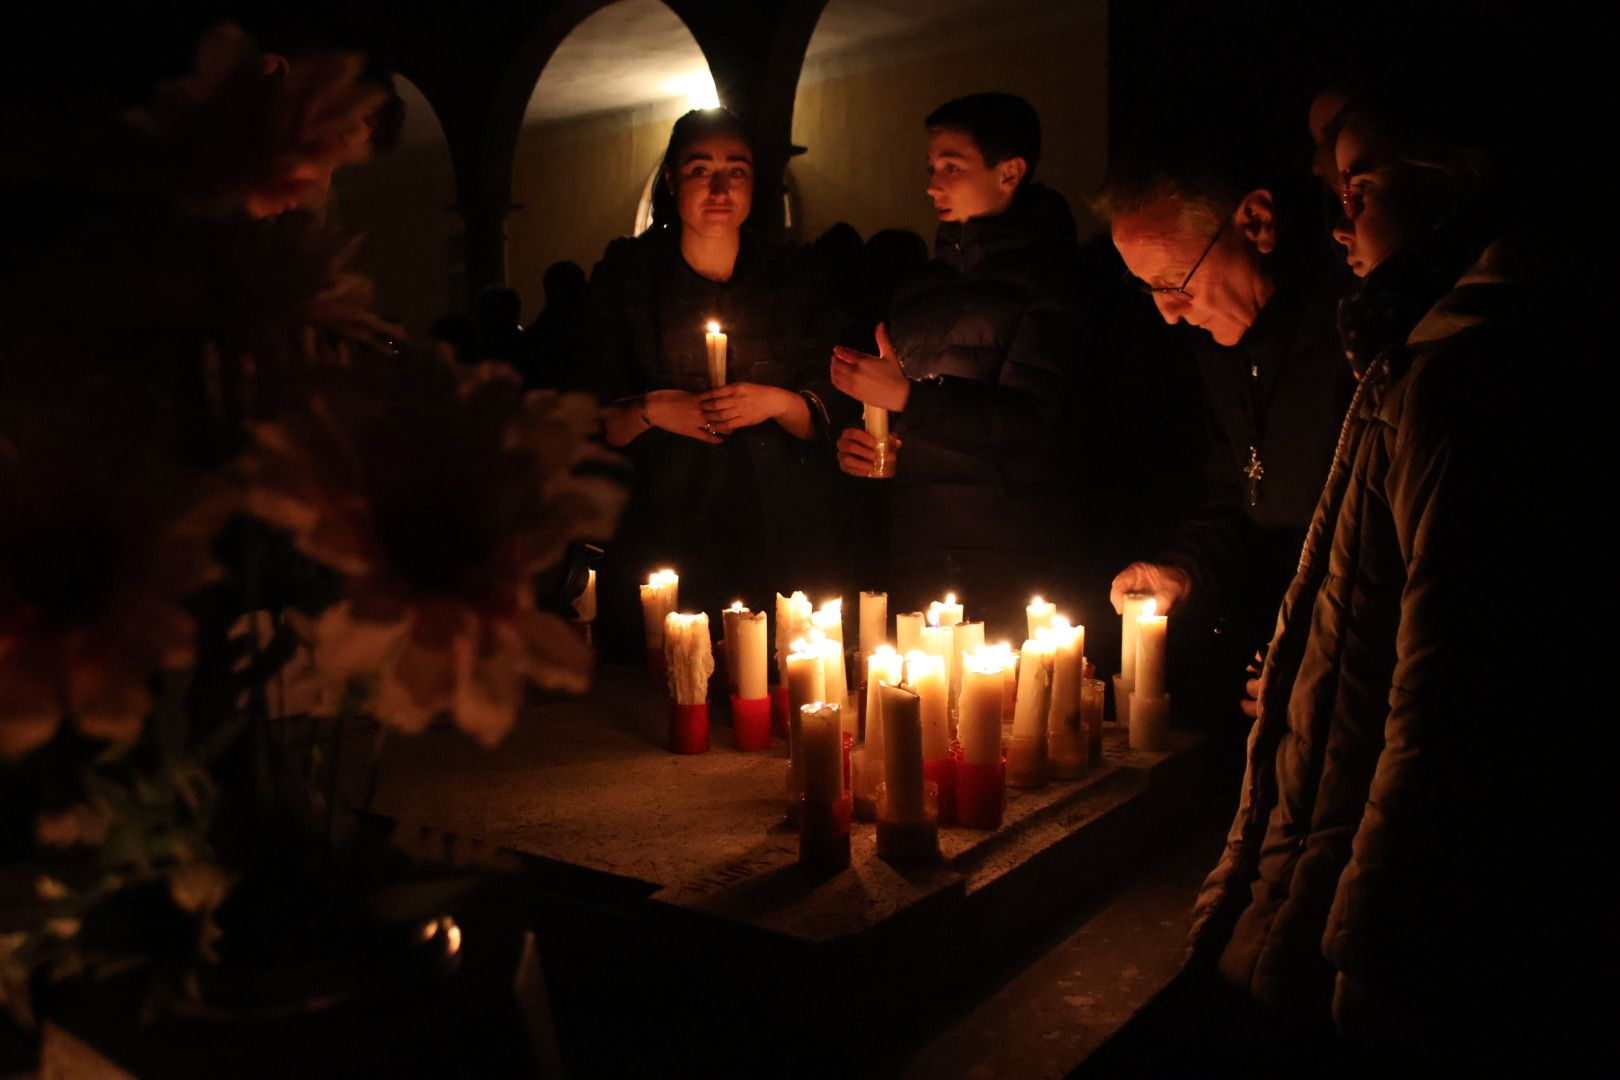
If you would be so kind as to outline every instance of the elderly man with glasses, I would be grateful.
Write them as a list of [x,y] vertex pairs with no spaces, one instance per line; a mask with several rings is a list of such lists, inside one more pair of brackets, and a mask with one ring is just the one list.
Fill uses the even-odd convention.
[[1129,591],[1155,593],[1161,612],[1183,613],[1182,626],[1208,626],[1219,632],[1221,648],[1186,650],[1214,667],[1204,672],[1181,671],[1182,679],[1227,681],[1235,694],[1244,657],[1267,639],[1330,464],[1336,436],[1354,383],[1336,334],[1335,308],[1348,280],[1322,233],[1315,190],[1302,176],[1296,191],[1258,177],[1236,154],[1157,138],[1148,154],[1116,154],[1098,202],[1126,268],[1168,323],[1193,326],[1191,346],[1205,391],[1208,445],[1204,495],[1199,509],[1179,530],[1167,549],[1118,573],[1111,586],[1116,611]]

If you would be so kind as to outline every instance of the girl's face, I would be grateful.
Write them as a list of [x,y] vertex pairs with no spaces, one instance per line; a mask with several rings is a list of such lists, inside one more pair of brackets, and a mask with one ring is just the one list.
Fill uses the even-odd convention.
[[680,154],[671,181],[683,230],[711,236],[737,232],[751,210],[754,175],[752,153],[746,142],[731,135],[715,135],[692,143]]
[[1346,248],[1348,264],[1358,277],[1365,277],[1379,264],[1411,244],[1441,219],[1445,209],[1444,176],[1440,170],[1402,161],[1393,147],[1358,117],[1352,116],[1340,131],[1335,146],[1335,162],[1339,175],[1343,216],[1332,232],[1335,240]]

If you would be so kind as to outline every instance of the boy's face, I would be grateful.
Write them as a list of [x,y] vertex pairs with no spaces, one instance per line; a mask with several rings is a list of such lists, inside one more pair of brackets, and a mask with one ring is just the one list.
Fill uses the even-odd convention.
[[1012,158],[992,166],[987,164],[982,153],[969,134],[959,130],[940,128],[930,130],[928,156],[929,183],[926,191],[935,204],[939,220],[961,222],[1004,212],[1010,204],[1025,170],[1023,158]]

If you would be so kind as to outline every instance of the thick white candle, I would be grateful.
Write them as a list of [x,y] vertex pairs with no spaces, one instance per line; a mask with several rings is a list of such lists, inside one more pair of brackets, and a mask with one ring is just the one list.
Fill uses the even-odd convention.
[[964,761],[974,765],[994,765],[1000,760],[1002,699],[1005,681],[1003,668],[993,659],[982,655],[969,658],[964,668],[959,708],[959,740],[962,746]]
[[1069,626],[1066,620],[1056,616],[1047,632],[1054,646],[1052,683],[1048,716],[1049,730],[1072,729],[1077,733],[1080,702],[1080,690],[1083,673],[1083,631]]
[[1037,638],[1040,630],[1049,627],[1056,614],[1055,604],[1045,601],[1041,596],[1034,596],[1026,609],[1029,638]]
[[790,715],[797,715],[802,706],[826,699],[826,687],[824,670],[824,653],[820,642],[801,640],[795,642],[787,660],[787,681]]
[[862,591],[859,598],[860,630],[859,644],[862,655],[870,655],[887,642],[887,592]]
[[843,796],[842,733],[841,706],[835,703],[815,702],[804,707],[800,714],[800,754],[803,764],[803,788],[807,801],[829,803],[836,801]]
[[813,608],[805,593],[796,590],[790,597],[777,594],[776,599],[777,619],[775,637],[775,646],[779,684],[787,685],[787,657],[793,650],[794,643],[803,638],[810,630],[809,620]]
[[924,820],[926,813],[925,804],[923,731],[919,695],[908,688],[885,685],[881,689],[881,708],[884,716],[885,738],[883,765],[887,795],[886,818],[896,822],[912,822]]
[[1142,698],[1161,697],[1165,692],[1166,635],[1167,617],[1156,614],[1156,602],[1149,600],[1136,620],[1138,644],[1138,657],[1135,672],[1135,692]]
[[734,650],[737,661],[737,693],[740,700],[759,700],[768,697],[767,636],[767,618],[765,612],[741,614],[734,624],[737,643]]
[[945,659],[941,657],[915,651],[906,655],[906,685],[921,698],[921,709],[924,755],[926,760],[941,760],[949,755],[948,685],[946,680]]
[[[845,706],[849,700],[849,690],[845,660],[841,599],[834,599],[825,602],[811,617],[812,626],[821,632],[826,640],[827,681],[826,700]],[[853,725],[855,718],[850,710],[844,721]]]
[[952,701],[959,701],[964,660],[964,656],[973,654],[984,646],[984,624],[980,622],[960,622],[951,627],[951,649],[950,653],[952,697]]
[[924,626],[920,632],[920,650],[928,654],[939,657],[946,662],[946,670],[949,671],[949,658],[951,650],[952,632],[951,627]]
[[878,691],[879,683],[885,683],[891,686],[898,686],[904,679],[903,660],[891,646],[883,645],[867,658],[866,679],[866,724],[864,741],[870,754],[874,753],[881,757],[882,729],[881,697]]
[[695,705],[707,702],[709,680],[714,671],[707,613],[685,614],[671,612],[666,618],[664,636],[667,676],[671,696],[678,705]]
[[978,652],[978,657],[991,661],[1003,671],[1004,681],[1001,722],[1002,726],[1010,726],[1013,721],[1017,689],[1017,674],[1018,654],[1012,650],[1010,643],[1002,642],[981,648]]
[[959,604],[954,593],[947,593],[944,600],[931,602],[928,611],[928,623],[933,626],[940,627],[951,626],[962,621],[963,617],[963,605]]
[[722,637],[728,683],[735,689],[739,678],[739,659],[737,649],[737,640],[736,623],[740,617],[749,613],[749,609],[738,599],[728,608],[722,611]]
[[663,569],[650,575],[647,583],[639,588],[643,607],[645,636],[649,651],[662,651],[666,617],[678,607],[678,575],[672,569]]
[[870,404],[865,404],[863,412],[863,419],[866,432],[876,441],[880,442],[888,438],[889,430],[889,414],[887,409]]
[[712,389],[725,386],[727,382],[727,335],[721,332],[719,323],[712,321],[707,324],[705,337],[708,365],[709,384]]
[[1025,641],[1020,657],[1018,690],[1013,725],[1013,736],[1018,737],[1044,738],[1050,697],[1053,649],[1048,640],[1030,639]]
[[1138,618],[1143,612],[1146,605],[1153,599],[1152,594],[1144,593],[1127,593],[1123,603],[1121,653],[1121,675],[1127,684],[1134,683],[1136,671],[1137,651]]
[[924,628],[925,615],[921,612],[897,614],[896,619],[896,649],[903,656],[911,652],[923,649],[921,633]]

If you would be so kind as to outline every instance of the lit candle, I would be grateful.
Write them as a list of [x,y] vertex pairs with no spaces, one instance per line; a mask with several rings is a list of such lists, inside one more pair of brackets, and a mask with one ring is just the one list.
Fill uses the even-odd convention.
[[994,663],[1003,671],[1004,683],[1002,698],[1001,725],[1009,728],[1013,721],[1017,689],[1017,674],[1018,654],[1012,650],[1010,643],[1002,642],[991,646],[985,646],[978,651],[978,656]]
[[925,615],[921,612],[897,614],[896,618],[896,650],[903,655],[923,649],[921,634],[924,627]]
[[945,661],[947,673],[949,669],[949,657],[951,649],[952,631],[950,627],[925,626],[920,630],[920,650],[930,655],[938,657]]
[[824,652],[821,640],[800,640],[794,642],[786,662],[790,716],[797,716],[804,706],[826,698]]
[[1053,646],[1049,639],[1030,639],[1025,641],[1020,657],[1018,690],[1013,725],[1014,738],[1044,738],[1050,698]]
[[739,659],[737,649],[737,636],[736,625],[739,618],[749,613],[749,609],[743,605],[742,600],[736,600],[730,607],[722,611],[722,641],[725,659],[727,681],[733,689],[737,689],[739,678]]
[[795,642],[804,637],[810,630],[809,623],[812,607],[805,593],[796,590],[790,597],[776,594],[776,609],[777,615],[775,637],[776,660],[778,667],[778,680],[780,685],[787,686],[787,658]]
[[928,624],[937,627],[951,626],[962,621],[963,617],[963,606],[957,602],[955,593],[947,593],[944,601],[935,601],[930,603],[928,611]]
[[727,335],[721,331],[720,324],[711,320],[707,325],[705,338],[707,353],[709,382],[711,389],[723,387],[727,382]]
[[[827,643],[825,656],[827,661],[825,700],[847,707],[849,699],[849,691],[845,660],[841,597],[825,602],[811,617],[812,626],[821,632]],[[844,708],[844,722],[850,725],[851,733],[855,730],[856,717],[853,709]]]
[[881,442],[887,439],[889,434],[889,414],[886,408],[870,404],[865,404],[863,412],[863,419],[866,432],[874,441]]
[[1143,612],[1145,607],[1152,599],[1152,593],[1129,593],[1124,597],[1122,623],[1121,662],[1121,677],[1128,687],[1134,683],[1136,673],[1137,651],[1138,618]]
[[746,701],[766,699],[768,695],[767,638],[767,618],[765,612],[749,613],[745,611],[734,622],[734,631],[737,641],[732,648],[737,660],[736,678],[738,699]]
[[887,642],[887,592],[862,591],[859,598],[860,612],[860,635],[859,644],[862,655],[870,655]]
[[[973,654],[984,646],[984,624],[980,622],[960,622],[950,627],[951,639],[950,664],[951,698],[953,703],[959,701],[963,670],[964,656]],[[961,715],[958,708],[956,715]]]
[[672,612],[666,618],[663,634],[668,685],[672,699],[679,705],[697,705],[707,702],[709,681],[714,671],[707,613],[685,614]]
[[644,616],[645,635],[649,653],[656,655],[663,652],[666,617],[678,607],[678,575],[672,569],[663,569],[655,572],[649,576],[647,584],[640,586],[640,592]]
[[926,817],[924,766],[925,754],[919,695],[907,687],[883,685],[881,689],[881,709],[884,716],[885,738],[883,765],[887,795],[886,817],[895,822],[922,821]]
[[1026,609],[1029,638],[1037,638],[1040,630],[1049,627],[1056,614],[1055,604],[1045,601],[1041,596],[1034,596]]
[[800,756],[803,762],[803,789],[806,801],[827,804],[834,803],[843,796],[843,752],[841,708],[837,703],[815,702],[803,707],[800,714]]
[[967,658],[964,668],[959,708],[959,737],[965,762],[975,765],[993,765],[999,763],[1001,751],[1001,723],[1002,701],[1005,683],[1004,669],[993,657],[983,654]]
[[588,623],[595,621],[597,614],[596,583],[597,573],[595,569],[589,569],[585,589],[573,602],[576,621]]
[[1156,698],[1165,694],[1165,668],[1167,617],[1157,614],[1155,600],[1148,599],[1136,619],[1138,646],[1138,657],[1135,669],[1134,691],[1142,698]]
[[1085,764],[1085,741],[1080,726],[1080,693],[1083,674],[1083,631],[1071,626],[1059,615],[1045,632],[1054,645],[1053,673],[1047,722],[1049,737],[1050,756],[1054,772],[1073,777]]
[[906,684],[920,699],[924,760],[944,760],[949,754],[948,688],[944,657],[915,651],[906,655]]
[[865,739],[869,760],[875,756],[881,764],[883,732],[879,684],[898,686],[904,680],[903,659],[892,647],[883,644],[867,658],[866,704],[867,708]]

